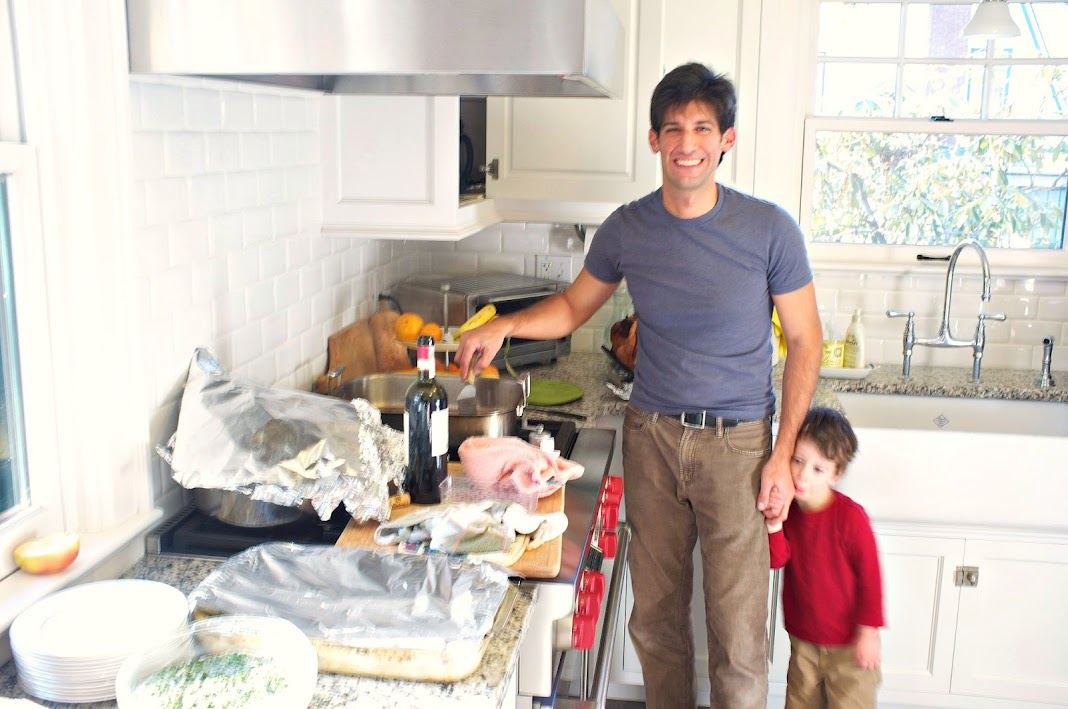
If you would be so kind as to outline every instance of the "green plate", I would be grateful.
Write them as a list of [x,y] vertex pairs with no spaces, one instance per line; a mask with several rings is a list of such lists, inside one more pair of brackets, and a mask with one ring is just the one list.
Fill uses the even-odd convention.
[[530,393],[527,398],[527,403],[534,406],[549,406],[565,404],[575,401],[583,396],[584,391],[581,387],[572,382],[557,380],[533,380],[530,385]]

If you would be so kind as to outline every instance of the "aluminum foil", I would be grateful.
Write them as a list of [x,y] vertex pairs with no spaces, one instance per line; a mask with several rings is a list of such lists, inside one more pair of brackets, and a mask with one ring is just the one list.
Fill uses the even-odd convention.
[[346,400],[298,391],[264,388],[227,374],[212,351],[198,347],[190,364],[176,430],[166,446],[157,446],[157,452],[171,465],[173,478],[184,487],[231,490],[250,495],[252,499],[287,506],[299,506],[307,499],[323,521],[342,503],[356,520],[389,519],[389,482],[401,487],[404,463],[404,436],[381,422],[381,413],[364,399]]
[[421,556],[381,552],[363,549],[273,542],[256,546],[229,558],[196,587],[189,597],[190,607],[210,613],[267,615],[285,618],[298,626],[309,637],[344,646],[401,648],[430,647],[458,640],[481,640],[489,631],[509,585],[507,573],[496,565],[436,555]]

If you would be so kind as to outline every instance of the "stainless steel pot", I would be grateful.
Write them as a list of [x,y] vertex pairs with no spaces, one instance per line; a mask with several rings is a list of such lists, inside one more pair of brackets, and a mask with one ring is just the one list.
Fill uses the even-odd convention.
[[314,509],[306,502],[297,507],[289,507],[267,502],[254,500],[249,495],[229,490],[197,488],[192,490],[196,507],[202,512],[224,523],[247,528],[258,528],[278,526],[295,521],[308,514],[315,514]]
[[[499,437],[517,434],[525,407],[529,380],[525,374],[521,379],[479,377],[476,381],[476,413],[461,415],[455,403],[463,383],[459,376],[443,375],[437,379],[445,388],[449,401],[449,448],[455,451],[466,438],[473,436]],[[403,430],[404,397],[407,390],[418,375],[390,373],[364,375],[348,380],[332,391],[331,395],[345,399],[364,398],[382,412],[383,422],[398,430]]]

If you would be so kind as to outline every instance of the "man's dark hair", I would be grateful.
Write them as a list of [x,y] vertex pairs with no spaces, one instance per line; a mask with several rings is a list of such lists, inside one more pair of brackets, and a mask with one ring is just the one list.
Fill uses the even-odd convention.
[[734,126],[737,100],[734,84],[723,74],[717,74],[704,64],[693,62],[678,67],[666,74],[657,85],[652,95],[650,107],[650,120],[652,129],[659,136],[662,126],[666,111],[697,101],[708,104],[715,113],[721,134]]
[[808,412],[797,434],[797,440],[805,439],[810,440],[816,447],[822,456],[836,464],[839,474],[843,474],[848,464],[854,457],[858,448],[857,438],[849,422],[843,414],[830,408],[813,407]]

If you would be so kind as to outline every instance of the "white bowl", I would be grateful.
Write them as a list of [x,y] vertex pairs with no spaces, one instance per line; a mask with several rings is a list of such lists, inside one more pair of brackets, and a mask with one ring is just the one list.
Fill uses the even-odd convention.
[[[233,615],[214,617],[192,623],[161,645],[144,653],[129,657],[120,668],[115,682],[119,709],[154,709],[173,706],[178,697],[184,699],[182,706],[202,706],[204,701],[196,701],[197,693],[212,691],[228,692],[228,698],[216,697],[216,704],[233,709],[295,709],[307,707],[313,695],[318,674],[317,655],[308,638],[292,623],[284,619],[255,616]],[[208,670],[207,680],[167,681],[191,665]]]

